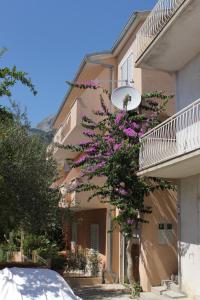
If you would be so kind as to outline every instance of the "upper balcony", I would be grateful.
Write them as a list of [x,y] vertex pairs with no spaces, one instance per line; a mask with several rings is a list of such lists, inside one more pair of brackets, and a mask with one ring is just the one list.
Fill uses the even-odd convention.
[[[63,145],[71,144],[75,144],[79,143],[82,139],[83,137],[81,125],[81,119],[84,109],[81,98],[77,98],[74,102],[69,113],[67,115],[65,119],[57,131],[54,137],[53,142],[56,143]],[[61,160],[67,157],[68,158],[73,158],[76,154],[72,153],[69,151],[56,147],[54,151],[54,158],[58,160]]]
[[93,198],[89,202],[88,199],[91,194],[91,192],[83,192],[79,193],[73,190],[80,183],[80,179],[74,178],[69,182],[67,183],[62,187],[60,189],[62,196],[62,197],[59,203],[59,207],[64,208],[70,208],[73,210],[79,211],[84,210],[97,209],[106,208],[106,204],[102,203],[98,197]]
[[200,167],[200,98],[177,113],[162,123],[145,134],[141,139],[142,144],[140,152],[140,168],[139,175],[168,178],[181,178],[191,176],[199,173]]
[[137,43],[137,52],[136,67],[143,68],[147,68],[161,70],[168,72],[174,72],[179,70],[199,53],[200,47],[200,28],[199,24],[200,12],[200,0],[159,0],[138,32],[136,37]]

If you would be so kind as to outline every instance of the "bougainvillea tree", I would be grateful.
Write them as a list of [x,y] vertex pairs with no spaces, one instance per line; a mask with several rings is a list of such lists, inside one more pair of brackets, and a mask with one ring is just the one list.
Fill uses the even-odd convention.
[[[145,214],[151,213],[151,208],[145,204],[145,197],[158,188],[164,189],[173,187],[167,182],[152,178],[138,177],[139,163],[140,138],[148,129],[153,127],[159,123],[160,114],[166,109],[167,102],[172,96],[166,96],[162,93],[156,92],[143,95],[141,104],[139,109],[131,111],[122,111],[110,112],[106,106],[103,97],[111,97],[107,91],[103,90],[100,99],[100,110],[94,112],[94,119],[83,115],[82,120],[83,133],[87,140],[82,142],[77,145],[71,145],[63,146],[69,150],[84,153],[78,160],[73,161],[72,167],[76,168],[80,166],[81,170],[80,177],[85,178],[76,188],[76,192],[90,191],[89,201],[98,196],[104,202],[108,202],[113,208],[117,208],[119,213],[114,217],[114,223],[119,225],[121,231],[127,238],[127,253],[128,269],[127,274],[130,284],[134,282],[132,266],[131,249],[133,242],[133,236],[140,223],[146,222]],[[97,89],[101,88],[92,83],[79,85],[75,83],[75,87],[86,89],[88,88]],[[95,185],[93,180],[97,177],[104,177],[103,185]]]

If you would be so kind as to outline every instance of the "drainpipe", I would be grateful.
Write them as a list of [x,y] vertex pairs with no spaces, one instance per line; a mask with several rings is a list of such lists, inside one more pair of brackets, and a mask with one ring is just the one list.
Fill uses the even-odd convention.
[[[110,64],[103,63],[102,61],[98,60],[91,60],[91,58],[90,57],[86,57],[86,62],[93,64],[100,65],[105,68],[109,69],[110,71],[110,76],[109,83],[110,81],[109,93],[111,94],[113,90],[114,76],[114,65]],[[112,108],[111,109],[112,105],[111,107],[111,101],[110,104],[110,112]]]
[[[114,65],[110,64],[103,63],[102,61],[98,60],[91,60],[91,58],[90,57],[86,57],[86,62],[93,64],[99,65],[110,70],[110,76],[109,83],[110,81],[109,93],[111,94],[113,89],[114,77]],[[107,246],[107,270],[112,274],[113,274],[112,269],[112,233],[108,233]],[[111,217],[112,219],[111,212],[111,206],[109,205],[107,209],[106,227],[108,230],[108,231],[112,229],[112,222]],[[110,102],[110,111],[112,110],[111,101]]]
[[182,274],[181,257],[181,182],[179,179],[178,185],[177,202],[177,212],[178,230],[178,281],[180,292],[182,289]]

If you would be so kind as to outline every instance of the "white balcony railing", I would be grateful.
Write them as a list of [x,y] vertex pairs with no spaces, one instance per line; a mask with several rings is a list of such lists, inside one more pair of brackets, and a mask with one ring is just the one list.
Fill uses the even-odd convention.
[[137,44],[137,61],[139,58],[159,33],[180,7],[186,0],[159,0],[149,15],[144,23],[141,27],[136,36]]
[[140,151],[140,170],[148,168],[160,163],[197,149],[200,148],[200,98],[177,113],[156,127],[145,134],[141,139],[142,145]]
[[60,187],[60,191],[62,196],[59,202],[59,207],[65,208],[74,207],[78,206],[77,192],[75,190],[77,186],[81,184],[82,181],[80,179],[76,178],[70,181],[70,182],[65,184],[64,186]]
[[63,141],[69,132],[71,128],[71,114],[69,114],[66,119],[65,119],[63,123],[57,131],[54,137],[54,143],[58,143],[62,144],[63,142]]

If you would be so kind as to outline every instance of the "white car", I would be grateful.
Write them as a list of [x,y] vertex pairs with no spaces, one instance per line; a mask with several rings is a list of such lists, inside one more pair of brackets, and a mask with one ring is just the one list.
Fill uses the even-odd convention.
[[80,300],[82,299],[75,295],[70,287],[62,277],[56,272],[48,269],[30,268],[18,268],[14,267],[12,268],[6,268],[0,271],[0,300]]

